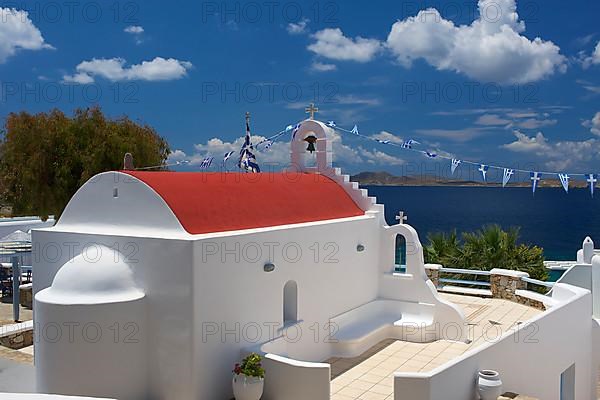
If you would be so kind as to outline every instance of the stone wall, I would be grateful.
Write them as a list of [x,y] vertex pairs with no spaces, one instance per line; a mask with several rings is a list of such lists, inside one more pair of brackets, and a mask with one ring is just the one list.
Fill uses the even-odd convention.
[[33,296],[32,291],[32,284],[24,284],[19,287],[19,299],[21,306],[30,309],[32,309]]
[[545,306],[541,301],[518,295],[515,291],[519,290],[527,290],[527,283],[522,280],[523,277],[529,277],[529,274],[521,271],[498,269],[492,269],[490,278],[492,297],[512,301],[521,304],[540,309],[545,311]]
[[442,268],[442,265],[438,264],[426,264],[424,265],[426,273],[428,277],[432,282],[436,288],[439,287],[440,268]]

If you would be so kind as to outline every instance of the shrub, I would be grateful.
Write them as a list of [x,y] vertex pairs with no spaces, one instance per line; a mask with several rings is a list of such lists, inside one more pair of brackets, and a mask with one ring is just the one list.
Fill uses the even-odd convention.
[[518,243],[519,235],[519,228],[511,228],[505,232],[499,225],[485,225],[480,231],[462,233],[460,241],[456,232],[444,233],[434,233],[428,235],[428,243],[424,252],[426,262],[442,264],[446,267],[468,269],[489,270],[497,268],[527,272],[532,279],[547,280],[548,274],[544,264],[543,249],[537,246]]
[[247,376],[253,377],[264,378],[265,372],[261,364],[261,356],[255,353],[252,353],[246,357],[242,360],[241,364],[237,363],[234,368],[233,372],[237,375],[243,374]]

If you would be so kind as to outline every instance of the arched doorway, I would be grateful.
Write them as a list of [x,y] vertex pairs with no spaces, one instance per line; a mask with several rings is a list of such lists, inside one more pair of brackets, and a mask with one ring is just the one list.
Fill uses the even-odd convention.
[[297,322],[298,318],[298,294],[297,283],[291,280],[286,283],[284,287],[283,294],[283,321],[284,325],[288,325]]

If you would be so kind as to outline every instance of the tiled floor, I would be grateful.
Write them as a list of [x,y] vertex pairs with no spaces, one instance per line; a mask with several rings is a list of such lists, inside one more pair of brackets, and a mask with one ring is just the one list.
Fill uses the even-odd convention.
[[350,359],[335,358],[328,360],[332,367],[331,400],[393,400],[393,373],[397,371],[416,372],[429,371],[462,354],[466,351],[498,337],[518,324],[528,320],[541,312],[539,310],[504,300],[447,294],[441,295],[463,308],[470,327],[469,337],[472,342],[468,344],[446,341],[439,341],[431,343],[412,343],[394,340],[383,341],[358,357]]

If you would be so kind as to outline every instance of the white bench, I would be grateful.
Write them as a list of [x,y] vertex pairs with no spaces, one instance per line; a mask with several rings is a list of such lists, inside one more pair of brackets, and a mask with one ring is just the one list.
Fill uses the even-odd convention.
[[393,300],[375,300],[330,319],[330,338],[334,355],[338,357],[354,357],[359,355],[382,340],[391,338],[415,342],[427,342],[437,340],[437,333],[431,329],[434,323],[434,306],[430,304],[405,302]]

